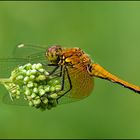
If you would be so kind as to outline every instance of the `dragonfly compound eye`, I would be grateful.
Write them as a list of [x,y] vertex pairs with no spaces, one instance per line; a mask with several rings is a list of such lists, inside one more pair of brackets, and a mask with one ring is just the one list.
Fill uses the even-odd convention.
[[60,58],[60,53],[61,55],[62,50],[61,46],[57,45],[53,45],[55,46],[51,46],[50,49],[49,47],[46,53],[46,56],[50,62],[55,64],[59,62]]

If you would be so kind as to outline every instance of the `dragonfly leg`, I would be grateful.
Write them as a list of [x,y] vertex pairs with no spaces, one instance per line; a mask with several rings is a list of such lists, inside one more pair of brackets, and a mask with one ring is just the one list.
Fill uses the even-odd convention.
[[59,67],[59,65],[57,65],[50,73],[49,71],[49,75],[50,75],[54,74]]
[[[66,66],[61,66],[60,77],[62,77],[61,84],[61,89],[58,91],[54,93],[57,93],[63,91],[65,87],[65,74],[67,73],[68,80],[70,85],[70,88],[66,91],[60,96],[56,99],[56,100],[58,104],[58,100],[69,92],[72,88],[72,84],[69,74],[68,70]],[[49,96],[48,95],[48,97],[49,97]]]
[[[57,103],[58,101],[58,100],[69,92],[72,88],[72,84],[69,74],[68,69],[65,67],[64,73],[66,70],[67,76],[69,81],[70,87],[67,91],[63,93],[63,96],[62,94],[59,98],[58,96]],[[63,78],[62,86],[63,88],[61,91],[64,89],[64,80],[66,79]],[[64,76],[65,72],[63,75],[64,78],[65,74]],[[60,92],[59,90],[58,92]]]
[[61,78],[62,76],[61,85],[61,89],[58,91],[53,93],[57,93],[64,90],[64,86],[65,76],[65,66],[63,69],[63,65],[61,69],[62,69],[62,72],[59,73],[63,73],[62,74]]
[[[53,74],[55,75],[58,76],[57,73],[55,73],[56,71],[60,67],[59,65],[47,65],[47,66],[54,66],[55,68],[51,72],[49,72],[49,76],[53,75]],[[42,74],[45,75],[45,72],[40,72],[39,70],[36,70]],[[59,77],[61,76],[59,75]],[[46,65],[45,65],[46,66]],[[54,73],[55,73],[55,74]],[[48,76],[48,75],[47,76]]]
[[56,71],[60,66],[57,64],[49,64],[45,65],[45,64],[43,65],[47,67],[48,66],[54,66],[55,67],[50,73],[49,71],[49,75],[55,74],[55,75],[61,77],[62,73],[62,66],[61,66],[60,70],[61,68],[59,75],[56,73],[54,72],[56,72]]
[[62,75],[62,70],[63,66],[61,65],[59,76],[61,77]]
[[[53,70],[48,74],[50,75],[54,74],[57,76],[61,77],[62,75],[62,70],[63,66],[61,64],[61,66],[54,64],[48,64],[48,66],[57,66],[53,69],[55,70]],[[56,71],[60,66],[60,73],[59,71],[57,75],[57,73],[55,73],[56,72]]]

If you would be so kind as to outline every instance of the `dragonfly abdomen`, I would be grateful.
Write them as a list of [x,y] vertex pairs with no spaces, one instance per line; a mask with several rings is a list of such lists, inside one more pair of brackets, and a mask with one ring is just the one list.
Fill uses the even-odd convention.
[[112,82],[119,84],[125,87],[138,93],[140,93],[140,87],[127,82],[128,81],[125,81],[110,73],[101,66],[98,64],[92,64],[91,66],[90,64],[89,71],[88,69],[90,75],[93,76],[100,78],[105,79]]

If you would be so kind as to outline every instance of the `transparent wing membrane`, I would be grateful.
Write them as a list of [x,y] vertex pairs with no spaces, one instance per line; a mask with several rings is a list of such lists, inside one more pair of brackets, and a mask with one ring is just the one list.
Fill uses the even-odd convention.
[[[0,78],[9,78],[11,74],[12,71],[17,67],[21,65],[23,65],[29,63],[42,63],[47,69],[48,71],[47,64],[47,60],[45,56],[45,48],[39,48],[28,46],[30,47],[24,47],[20,48],[16,47],[13,52],[14,56],[14,58],[4,58],[6,59],[2,58],[0,60]],[[23,105],[27,104],[25,100],[24,99],[20,100],[14,101],[11,100],[8,92],[5,92],[5,93],[2,100],[5,104],[18,105]],[[53,68],[49,68],[51,72],[51,70]]]
[[15,48],[13,51],[13,53],[14,57],[27,58],[29,56],[36,54],[41,54],[45,55],[45,54],[47,47],[43,47],[42,45],[42,47],[40,46],[27,44],[23,45],[25,44],[20,44],[22,45],[19,45],[16,47]]
[[45,55],[46,49],[45,47],[36,46],[32,45],[25,45],[21,44],[21,45],[18,46],[20,47],[16,47],[13,52],[14,58],[12,58],[0,59],[0,77],[4,78],[6,75],[6,77],[9,76],[9,75],[11,71],[12,70],[16,67],[20,65],[22,65],[30,62],[31,63],[41,63],[45,65],[47,63],[48,63]]
[[36,63],[41,63],[45,66],[46,66],[48,62],[44,54],[45,53],[35,53],[37,54],[33,54],[29,56],[27,56],[24,58],[10,58],[0,59],[0,77],[2,78],[9,77],[12,70],[18,66],[23,65],[27,63],[33,63],[31,64]]
[[26,63],[29,61],[27,59],[15,58],[8,58],[4,59],[0,59],[0,78],[9,78],[10,75],[12,70],[13,70],[18,66]]

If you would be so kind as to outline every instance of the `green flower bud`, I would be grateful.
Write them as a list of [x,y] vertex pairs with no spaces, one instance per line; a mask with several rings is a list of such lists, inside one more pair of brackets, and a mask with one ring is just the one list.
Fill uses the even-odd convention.
[[29,63],[25,65],[25,68],[28,69],[26,70],[31,69],[32,65]]
[[20,97],[21,96],[16,96],[16,99],[19,99]]
[[22,80],[24,78],[23,75],[20,75],[16,77],[16,80]]
[[50,89],[51,92],[54,92],[55,91],[55,87],[53,86],[51,86]]
[[26,100],[31,101],[32,99],[32,97],[30,96],[26,96],[25,99],[28,99]]
[[27,71],[24,69],[23,69],[20,71],[24,74],[26,74]]
[[64,93],[65,92],[61,91],[56,94],[59,96],[60,96],[64,94]]
[[29,76],[31,75],[31,70],[27,70],[29,71],[26,71],[26,75]]
[[33,100],[33,104],[35,105],[39,105],[41,102],[41,100],[39,99],[35,99],[37,100]]
[[33,83],[34,87],[37,87],[39,85],[37,83]]
[[44,89],[43,85],[41,85],[37,88],[40,90],[40,89]]
[[30,79],[32,80],[35,79],[35,75],[30,75]]
[[59,81],[55,79],[51,79],[48,83],[50,86],[54,86],[60,84],[60,82]]
[[26,95],[28,96],[32,94],[31,93],[29,89],[26,89],[25,94]]
[[56,85],[60,83],[58,80],[54,80],[52,81],[53,85]]
[[24,79],[24,81],[26,84],[29,80],[29,77],[27,75]]
[[50,86],[48,85],[47,84],[44,88],[45,92],[50,92]]
[[38,88],[34,87],[36,88],[33,88],[33,92],[36,93],[38,93]]
[[36,96],[35,99],[40,99],[40,96]]
[[16,89],[11,90],[12,93],[15,94],[16,93]]
[[44,69],[42,68],[37,70],[42,73],[44,72]]
[[44,75],[40,75],[35,79],[38,81],[42,81],[46,79],[46,76]]
[[39,89],[39,95],[42,96],[45,94],[45,90],[41,89]]
[[38,72],[34,69],[30,71],[30,74],[34,75],[35,74]]
[[54,93],[50,95],[51,98],[56,99],[58,98],[58,95],[55,93]]
[[33,92],[31,95],[31,98],[35,98],[36,96],[35,92],[34,94]]
[[60,91],[62,87],[61,85],[56,85],[55,88],[56,91]]
[[33,106],[33,102],[31,101],[30,100],[28,104],[30,104],[28,105],[32,107]]
[[23,66],[20,66],[18,67],[19,71],[23,70]]
[[43,64],[40,63],[36,64],[36,68],[38,71],[41,67],[42,69],[42,65]]
[[46,97],[45,99],[41,101],[45,104],[49,103],[48,102],[48,99]]
[[36,69],[36,64],[33,64],[32,67],[32,69]]
[[47,76],[49,76],[49,74],[46,70],[44,74]]
[[27,85],[27,87],[31,88],[32,87],[34,86],[33,82],[29,81]]
[[20,95],[20,91],[18,90],[17,89],[16,95]]

